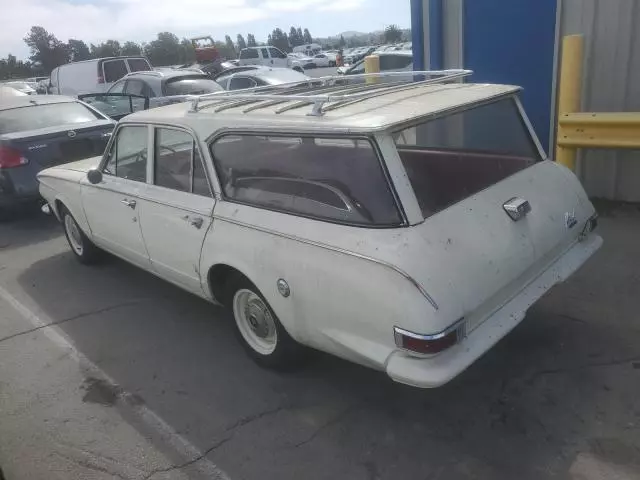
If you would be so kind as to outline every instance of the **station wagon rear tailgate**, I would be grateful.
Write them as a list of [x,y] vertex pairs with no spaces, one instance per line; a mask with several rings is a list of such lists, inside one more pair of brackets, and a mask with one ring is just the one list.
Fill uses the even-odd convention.
[[[469,332],[475,328],[489,315],[541,274],[552,263],[578,240],[586,224],[595,212],[575,177],[553,162],[545,161],[536,164],[504,179],[496,184],[430,217],[423,223],[411,228],[410,236],[418,249],[412,255],[423,260],[403,267],[434,297],[439,309],[437,317],[442,323],[439,327],[443,329],[464,316]],[[510,203],[527,202],[529,207],[523,210],[519,219],[512,219],[504,207],[514,198],[519,200]]]

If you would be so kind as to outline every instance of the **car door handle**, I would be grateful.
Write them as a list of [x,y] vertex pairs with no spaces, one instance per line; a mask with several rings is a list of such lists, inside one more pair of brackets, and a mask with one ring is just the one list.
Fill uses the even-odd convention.
[[121,203],[131,208],[131,209],[135,209],[136,205],[136,201],[134,200],[123,199],[122,201],[121,199]]
[[187,215],[186,215],[182,217],[182,219],[187,221],[193,226],[199,230],[202,226],[204,221],[203,218],[199,217],[191,217]]

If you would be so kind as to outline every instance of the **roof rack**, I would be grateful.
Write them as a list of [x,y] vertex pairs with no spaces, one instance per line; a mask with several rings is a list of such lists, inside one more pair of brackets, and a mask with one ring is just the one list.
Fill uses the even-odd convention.
[[[197,112],[210,106],[216,106],[215,112],[266,100],[265,106],[292,101],[297,103],[292,105],[281,107],[276,113],[312,104],[312,109],[309,115],[322,117],[324,104],[330,102],[338,102],[343,105],[377,95],[395,92],[428,84],[448,82],[468,76],[472,74],[471,70],[455,70],[423,71],[400,71],[319,77],[306,80],[308,87],[305,91],[300,89],[306,83],[298,81],[275,86],[259,87],[238,91],[216,92],[208,94],[200,95],[192,99],[191,112]],[[359,84],[355,89],[353,85],[348,85],[349,80],[375,78],[404,77],[412,76],[412,81],[404,82],[396,82],[389,84],[379,83]],[[334,90],[325,88],[340,85],[344,85],[343,89]],[[217,102],[201,106],[200,102],[209,100]],[[245,112],[261,108],[257,104],[254,108],[245,108]],[[415,81],[415,77],[427,77],[431,77]]]

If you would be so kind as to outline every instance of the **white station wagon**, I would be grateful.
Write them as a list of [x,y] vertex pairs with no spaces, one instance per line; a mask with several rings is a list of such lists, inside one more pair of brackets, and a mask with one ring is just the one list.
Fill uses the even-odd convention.
[[451,82],[469,71],[420,72],[420,78],[406,81],[344,85],[327,78],[306,87],[298,84],[274,93],[211,94],[180,104],[135,113],[121,119],[103,156],[50,168],[39,173],[41,193],[62,223],[73,253],[83,264],[92,262],[103,249],[231,311],[242,343],[253,358],[265,366],[280,367],[294,364],[304,345],[386,372],[393,380],[419,387],[436,387],[454,378],[524,319],[527,309],[549,289],[572,274],[603,244],[594,231],[597,216],[579,181],[570,171],[546,158],[517,97],[518,86]]

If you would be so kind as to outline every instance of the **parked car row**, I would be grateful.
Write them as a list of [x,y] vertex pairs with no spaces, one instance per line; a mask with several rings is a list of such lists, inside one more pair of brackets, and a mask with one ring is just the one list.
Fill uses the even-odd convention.
[[[411,86],[412,78],[382,88],[377,83],[356,87],[295,85],[240,101],[232,93],[195,97],[194,101],[136,112],[121,119],[115,129],[97,111],[75,99],[30,98],[2,111],[9,129],[38,127],[42,135],[52,128],[58,136],[33,139],[29,132],[6,132],[2,140],[13,177],[30,176],[41,152],[61,152],[63,161],[89,157],[42,170],[38,177],[46,208],[60,220],[73,255],[82,263],[92,263],[107,251],[229,310],[243,348],[261,365],[283,368],[298,364],[307,346],[383,371],[395,381],[419,387],[437,387],[457,376],[523,320],[529,307],[554,285],[572,275],[601,245],[594,209],[574,174],[546,158],[518,99],[519,87],[456,82],[468,72],[420,73],[430,79]],[[62,126],[46,124],[47,108],[64,108],[73,127],[74,138]],[[261,73],[268,74],[264,67],[242,67],[227,79]],[[84,149],[108,139],[104,153]],[[66,143],[85,133],[95,135],[82,143]],[[300,102],[300,94],[314,97],[312,102]]]
[[363,59],[367,55],[383,53],[384,52],[403,51],[412,52],[412,42],[404,42],[406,43],[401,43],[386,45],[375,45],[345,49],[343,52],[345,66],[351,65]]

